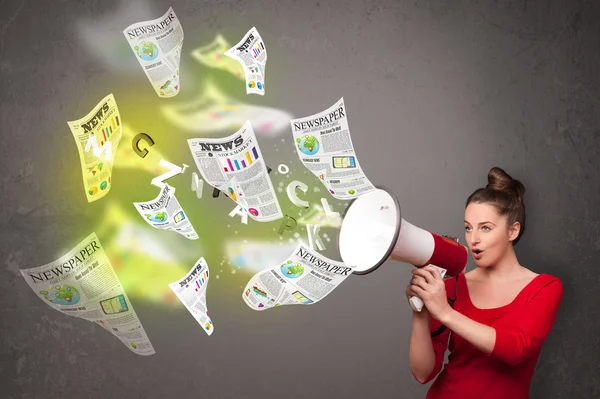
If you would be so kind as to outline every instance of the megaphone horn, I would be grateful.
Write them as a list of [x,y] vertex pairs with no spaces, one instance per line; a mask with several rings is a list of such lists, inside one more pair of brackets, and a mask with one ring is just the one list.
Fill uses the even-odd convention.
[[[389,259],[406,263],[418,267],[422,267],[431,264],[443,270],[442,276],[453,277],[461,273],[466,265],[468,253],[466,247],[449,237],[435,234],[411,224],[402,218],[400,206],[393,192],[380,188],[375,190],[364,194],[351,202],[346,211],[343,219],[338,241],[340,254],[344,263],[354,269],[353,274],[362,275],[371,273]],[[420,298],[409,301],[414,310],[420,311],[423,305]]]

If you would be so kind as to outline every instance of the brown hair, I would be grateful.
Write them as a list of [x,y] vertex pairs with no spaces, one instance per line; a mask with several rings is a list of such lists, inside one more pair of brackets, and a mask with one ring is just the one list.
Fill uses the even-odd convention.
[[520,231],[518,236],[512,241],[515,246],[525,231],[525,223],[526,219],[524,199],[525,187],[519,180],[515,180],[502,169],[498,167],[492,167],[488,173],[488,183],[485,188],[479,188],[472,193],[467,200],[465,207],[472,203],[483,203],[491,205],[497,210],[500,215],[507,217],[507,222],[509,227],[516,222],[520,222]]

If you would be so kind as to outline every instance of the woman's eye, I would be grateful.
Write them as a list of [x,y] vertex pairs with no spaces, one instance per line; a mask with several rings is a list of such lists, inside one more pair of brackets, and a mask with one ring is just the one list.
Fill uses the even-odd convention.
[[483,226],[483,230],[485,231],[489,231],[491,229],[487,226]]
[[468,231],[469,231],[470,228],[467,226],[465,226],[465,230]]

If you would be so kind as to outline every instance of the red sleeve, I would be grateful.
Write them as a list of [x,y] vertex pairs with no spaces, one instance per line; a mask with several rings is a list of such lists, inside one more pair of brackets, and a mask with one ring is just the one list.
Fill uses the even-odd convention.
[[[445,353],[448,347],[448,343],[450,332],[450,330],[446,328],[444,332],[437,336],[432,338],[432,342],[435,355],[435,360],[434,367],[430,374],[424,381],[419,381],[413,373],[414,378],[421,384],[426,384],[436,377],[439,372],[441,371],[445,357]],[[454,294],[455,279],[450,279],[446,280],[445,279],[446,293],[448,297],[452,297]],[[430,328],[431,332],[437,331],[436,330],[443,325],[437,320],[430,316]]]
[[557,278],[553,278],[544,284],[530,300],[524,308],[519,310],[521,314],[516,324],[510,328],[496,328],[496,341],[493,349],[489,356],[493,356],[512,366],[515,366],[527,359],[532,354],[539,350],[552,329],[563,294],[563,287],[561,281]]

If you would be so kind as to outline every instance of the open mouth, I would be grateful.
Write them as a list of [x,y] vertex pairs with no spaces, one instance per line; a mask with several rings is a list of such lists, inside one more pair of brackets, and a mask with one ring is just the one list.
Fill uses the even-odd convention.
[[472,251],[473,257],[476,259],[480,259],[482,256],[482,252],[484,251],[479,249],[475,249],[473,250]]

